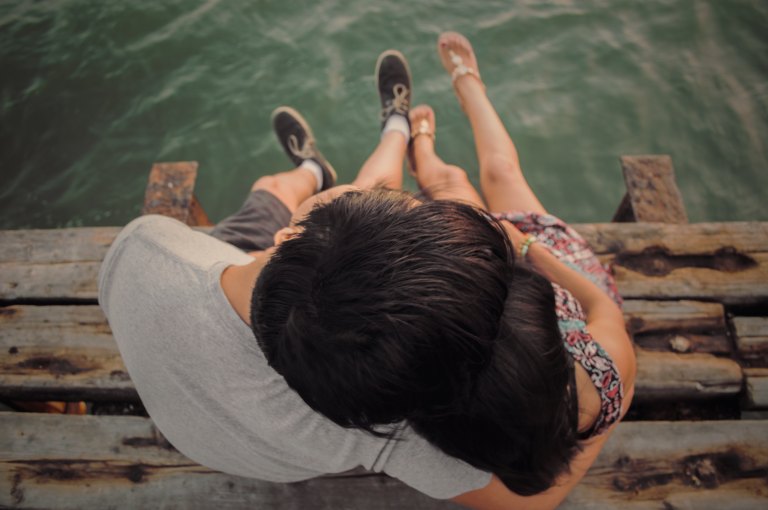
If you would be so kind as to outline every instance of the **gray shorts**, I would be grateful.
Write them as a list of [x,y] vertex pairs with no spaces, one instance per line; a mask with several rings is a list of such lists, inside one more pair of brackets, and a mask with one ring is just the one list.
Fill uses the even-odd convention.
[[282,201],[266,190],[257,190],[250,193],[241,207],[237,212],[218,223],[209,234],[220,240],[231,244],[246,252],[264,250],[274,245],[274,234],[279,230],[289,225],[291,212]]

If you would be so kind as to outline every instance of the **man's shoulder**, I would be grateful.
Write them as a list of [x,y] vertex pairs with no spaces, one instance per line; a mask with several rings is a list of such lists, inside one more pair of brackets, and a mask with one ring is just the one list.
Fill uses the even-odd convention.
[[193,230],[182,222],[170,217],[159,215],[145,215],[137,218],[128,223],[120,232],[114,241],[111,248],[114,249],[118,248],[125,243],[154,241],[161,244],[165,244],[172,240],[189,236],[194,234]]
[[168,284],[170,280],[178,279],[182,273],[187,276],[191,276],[190,272],[205,272],[216,263],[241,264],[248,263],[252,259],[233,246],[194,229],[172,218],[156,215],[146,215],[129,222],[115,239],[102,262],[98,280],[100,302],[104,305],[105,292],[117,281],[125,283],[132,287],[150,285]]

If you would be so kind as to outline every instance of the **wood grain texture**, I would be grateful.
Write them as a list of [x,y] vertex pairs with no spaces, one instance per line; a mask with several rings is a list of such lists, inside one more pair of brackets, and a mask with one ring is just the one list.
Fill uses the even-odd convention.
[[[15,305],[0,309],[0,396],[17,399],[104,400],[122,400],[135,401],[137,397],[103,313],[97,305],[51,306]],[[679,397],[693,399],[712,398],[739,393],[742,383],[741,370],[736,362],[703,354],[677,354],[670,352],[654,352],[638,349],[638,372],[636,398],[648,400]],[[674,325],[674,315],[664,315],[655,305],[633,303],[629,305],[632,317],[643,322],[645,328]],[[700,303],[680,303],[668,309],[690,314],[687,318],[703,313],[705,320],[715,323],[716,319],[706,314],[716,309]]]
[[628,330],[637,344],[645,349],[680,352],[701,352],[727,354],[732,350],[727,334],[724,308],[722,304],[690,300],[668,301],[638,300],[625,300],[623,310]]
[[612,269],[621,295],[627,299],[658,299],[662,300],[699,299],[718,301],[726,305],[761,305],[768,302],[768,253],[751,254],[751,259],[755,262],[754,266],[733,272],[720,271],[708,268],[687,267],[677,268],[666,274],[661,275],[645,274],[634,268],[629,268],[617,262],[612,263]]
[[[584,224],[575,226],[596,249],[603,261],[613,266],[620,289],[628,299],[692,299],[719,300],[727,304],[766,304],[768,295],[768,222],[728,223],[683,225],[644,224]],[[99,263],[119,228],[84,228],[79,229],[16,231],[0,231],[0,300],[68,300],[95,301]]]
[[195,219],[191,214],[194,198],[194,188],[198,166],[197,162],[169,162],[167,163],[155,163],[150,172],[146,189],[142,214],[159,214],[177,219],[183,223],[194,224]]
[[728,395],[736,395],[741,391],[743,383],[743,372],[739,364],[733,360],[702,353],[680,354],[648,351],[637,348],[637,371],[635,400],[640,401],[715,398]]
[[733,317],[731,321],[732,322],[737,349],[739,353],[743,358],[763,365],[768,364],[768,317]]
[[582,223],[570,225],[586,239],[596,254],[639,253],[649,248],[661,247],[673,254],[701,254],[714,253],[725,248],[744,253],[768,252],[768,222],[721,222],[717,223],[699,223],[680,225],[657,223]]
[[[14,508],[151,508],[230,509],[249,508],[272,509],[432,509],[457,508],[449,503],[433,500],[388,477],[358,470],[291,484],[277,484],[218,473],[198,465],[177,452],[148,419],[133,417],[65,416],[6,413],[0,414],[0,469],[0,506]],[[768,490],[768,421],[727,421],[690,423],[638,422],[621,424],[582,483],[575,489],[560,509],[594,508],[603,509],[717,508],[709,503],[729,501],[734,505],[720,508],[762,509]]]
[[643,222],[687,223],[687,216],[681,194],[676,183],[672,161],[668,155],[643,155],[639,156],[622,156],[620,160],[627,190],[627,200],[631,214],[622,214],[628,208],[623,200],[614,219],[626,216],[632,221]]
[[768,368],[745,368],[746,389],[743,408],[750,409],[768,409]]

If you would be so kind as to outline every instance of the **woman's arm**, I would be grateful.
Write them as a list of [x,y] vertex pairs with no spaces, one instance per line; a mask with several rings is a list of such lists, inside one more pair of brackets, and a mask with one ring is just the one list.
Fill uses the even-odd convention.
[[[597,321],[600,322],[613,321],[624,330],[624,321],[622,312],[613,300],[595,284],[579,273],[564,264],[546,248],[538,243],[533,243],[529,248],[527,258],[537,271],[551,282],[555,283],[566,289],[578,300],[587,316],[587,324],[593,324]],[[526,236],[512,224],[506,221],[501,222],[515,246],[520,246]]]
[[[625,392],[622,404],[622,416],[628,410],[634,394],[635,364],[634,350],[624,325],[623,315],[617,304],[597,286],[579,273],[565,265],[546,248],[534,242],[528,250],[528,259],[537,271],[549,280],[568,290],[579,301],[587,316],[587,326],[593,337],[605,340],[600,343],[609,350],[620,373]],[[495,475],[486,487],[457,496],[453,501],[478,510],[555,509],[584,476],[596,459],[616,425],[604,433],[581,443],[583,449],[575,455],[569,466],[569,473],[560,477],[557,483],[548,490],[533,496],[522,496],[510,491]],[[515,247],[520,246],[526,236],[510,223],[502,221]]]
[[[599,287],[582,275],[564,264],[546,248],[538,243],[533,243],[529,248],[527,258],[536,270],[551,282],[556,283],[570,292],[579,302],[586,315],[586,325],[590,333],[611,355],[618,368],[625,390],[633,386],[636,370],[634,349],[626,329],[623,314],[618,305]],[[501,222],[515,246],[520,246],[527,236],[506,220]]]
[[[477,510],[551,510],[556,508],[585,475],[598,456],[603,447],[616,426],[615,425],[606,432],[582,443],[583,448],[570,463],[570,473],[563,475],[553,487],[539,494],[531,496],[521,496],[511,491],[494,475],[490,483],[484,488],[462,494],[452,499],[452,501]],[[629,408],[635,388],[627,388],[622,408],[624,413]]]

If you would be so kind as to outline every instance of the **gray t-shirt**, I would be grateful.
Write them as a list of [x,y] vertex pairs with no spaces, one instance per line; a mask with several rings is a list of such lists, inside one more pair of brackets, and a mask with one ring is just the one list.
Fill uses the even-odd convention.
[[281,376],[269,366],[251,330],[231,307],[220,285],[221,274],[228,265],[249,263],[252,258],[230,245],[164,216],[145,216],[131,222],[119,234],[105,258],[99,276],[99,301],[108,319],[124,361],[144,405],[159,429],[178,450],[198,463],[226,473],[276,482],[298,481],[329,473],[338,473],[361,466],[369,470],[386,473],[434,498],[448,498],[485,486],[492,476],[438,450],[405,424],[399,426],[399,441],[377,438],[363,431],[343,428],[312,410]]

